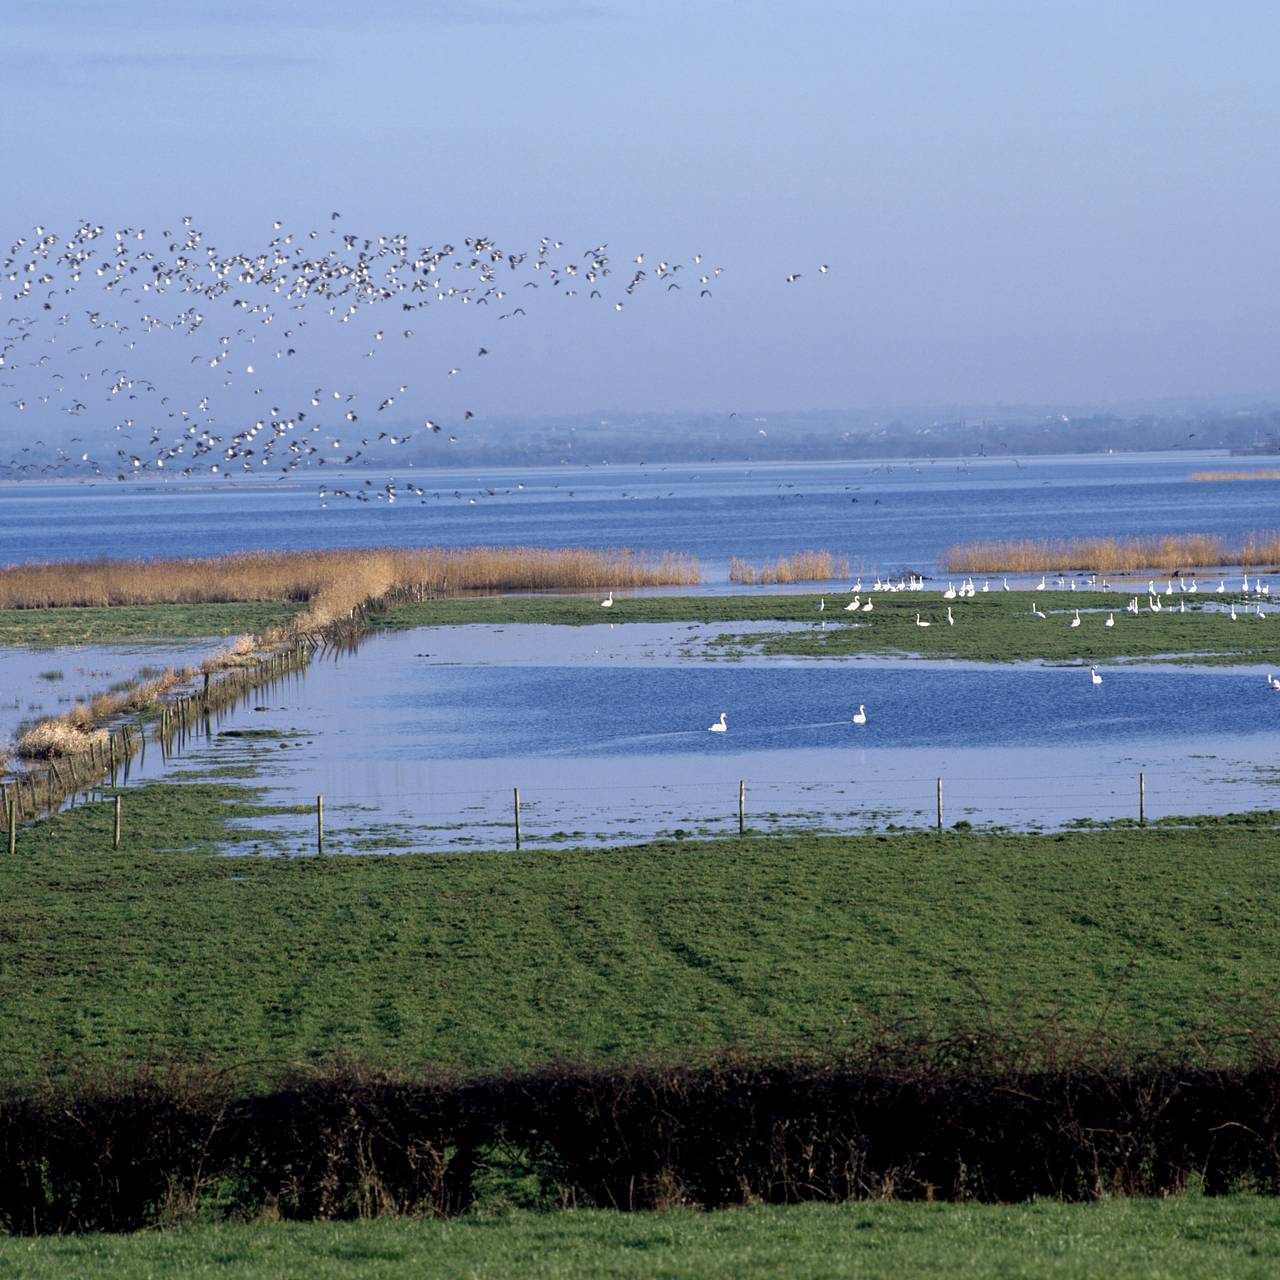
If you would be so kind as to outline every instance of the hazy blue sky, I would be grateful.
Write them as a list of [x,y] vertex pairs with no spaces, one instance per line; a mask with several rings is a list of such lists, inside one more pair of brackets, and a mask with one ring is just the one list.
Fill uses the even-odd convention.
[[[1280,80],[1280,4],[1165,0],[788,0],[399,0],[183,3],[1,0],[0,116],[7,126],[0,235],[6,242],[38,221],[64,231],[79,217],[111,225],[169,225],[191,212],[223,249],[265,243],[274,217],[301,231],[341,209],[347,229],[438,242],[480,232],[523,246],[547,233],[586,247],[607,239],[614,254],[705,255],[726,269],[712,300],[673,295],[617,315],[566,304],[503,339],[481,407],[492,412],[848,406],[964,402],[1080,400],[1277,390]],[[454,340],[444,313],[431,319],[443,354]]]

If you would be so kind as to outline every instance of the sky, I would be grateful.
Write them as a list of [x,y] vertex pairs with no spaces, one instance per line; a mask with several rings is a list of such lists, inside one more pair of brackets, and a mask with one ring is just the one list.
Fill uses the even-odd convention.
[[[606,242],[614,262],[703,259],[723,267],[709,298],[657,290],[624,311],[549,296],[529,322],[496,329],[456,310],[423,316],[418,359],[441,411],[534,415],[1082,402],[1280,392],[1275,356],[1280,284],[1274,233],[1280,211],[1280,78],[1274,76],[1280,9],[1275,3],[1096,0],[681,0],[231,0],[203,6],[137,0],[0,1],[0,117],[6,121],[6,178],[0,191],[0,241],[78,222],[168,228],[190,214],[219,248],[260,247],[278,219],[289,229],[326,228],[334,210],[348,231],[436,244],[478,234],[530,249],[545,235],[585,249]],[[309,339],[314,358],[372,394],[350,334],[316,331]],[[478,341],[491,344],[483,379],[447,381],[443,371]]]

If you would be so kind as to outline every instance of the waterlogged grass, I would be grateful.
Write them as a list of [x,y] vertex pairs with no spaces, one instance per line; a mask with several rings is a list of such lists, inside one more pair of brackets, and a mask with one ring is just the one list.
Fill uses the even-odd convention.
[[1009,1205],[877,1203],[746,1207],[701,1214],[682,1211],[625,1214],[606,1211],[517,1212],[440,1221],[225,1225],[130,1235],[0,1239],[0,1275],[45,1280],[66,1276],[105,1275],[133,1280],[214,1276],[231,1280],[350,1280],[416,1280],[420,1277],[527,1278],[531,1280],[599,1280],[606,1277],[681,1280],[744,1280],[785,1275],[792,1280],[844,1277],[859,1280],[897,1280],[905,1276],[1066,1280],[1168,1280],[1211,1276],[1218,1280],[1269,1280],[1280,1267],[1280,1204],[1270,1198],[1188,1196],[1175,1199]]
[[[604,623],[800,623],[804,629],[748,634],[725,633],[703,650],[710,656],[732,658],[748,652],[827,657],[909,654],[980,661],[1035,660],[1090,663],[1123,658],[1169,658],[1207,662],[1280,664],[1280,612],[1263,623],[1243,604],[1237,623],[1216,608],[1232,599],[1204,593],[1186,597],[1187,613],[1167,606],[1157,615],[1144,610],[1136,617],[1125,612],[1128,593],[993,591],[950,603],[955,625],[946,624],[946,604],[937,591],[875,596],[873,613],[845,613],[848,592],[796,594],[760,593],[719,596],[615,596],[614,607],[605,611],[596,597],[490,597],[433,601],[399,606],[372,620],[376,628],[405,629],[440,625],[542,623],[581,625]],[[262,631],[300,613],[302,605],[230,603],[0,611],[0,645],[45,645],[194,637]],[[1081,610],[1081,627],[1068,625],[1077,608]],[[1103,625],[1108,612],[1116,616],[1113,628]],[[1032,617],[1032,600],[1046,619]],[[916,626],[916,613],[931,626]]]
[[74,644],[92,644],[144,640],[173,640],[260,632],[289,621],[305,609],[305,605],[290,603],[231,602],[225,603],[136,605],[72,608],[16,609],[0,610],[0,646],[41,647]]
[[[1198,661],[1280,664],[1280,613],[1261,623],[1248,608],[1235,623],[1215,606],[1233,599],[1204,593],[1187,598],[1187,613],[1177,612],[1178,600],[1153,614],[1144,607],[1136,617],[1125,612],[1130,594],[1092,592],[990,592],[947,603],[937,591],[874,596],[872,613],[845,613],[849,592],[616,598],[613,608],[604,611],[596,599],[512,598],[437,601],[400,607],[379,618],[377,626],[399,629],[431,625],[541,623],[580,625],[604,622],[806,623],[804,630],[722,635],[706,651],[727,658],[748,652],[825,657],[907,654],[978,661],[1038,660],[1089,663],[1121,658],[1184,657]],[[1070,627],[1075,609],[1081,610],[1081,626]],[[1046,618],[1032,616],[1032,601]],[[956,624],[946,623],[948,603]],[[917,612],[930,626],[916,626]],[[1114,626],[1104,626],[1108,614],[1114,614]]]
[[[9,1083],[172,1057],[235,1069],[246,1082],[342,1052],[406,1071],[440,1064],[478,1073],[566,1058],[617,1063],[650,1055],[689,1058],[733,1046],[757,1053],[832,1052],[896,1026],[1093,1026],[1134,1050],[1183,1043],[1206,1028],[1250,1026],[1269,1015],[1280,972],[1273,924],[1280,906],[1280,835],[1273,815],[1204,827],[1091,830],[1040,836],[965,833],[661,842],[622,850],[271,858],[275,810],[258,809],[253,791],[229,784],[155,784],[126,793],[124,847],[111,850],[111,804],[87,805],[19,833],[17,857],[0,859],[0,1038]],[[209,856],[225,843],[244,857]]]

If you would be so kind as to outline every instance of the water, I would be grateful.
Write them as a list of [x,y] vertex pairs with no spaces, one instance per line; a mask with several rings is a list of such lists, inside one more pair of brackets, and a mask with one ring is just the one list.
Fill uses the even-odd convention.
[[56,646],[40,649],[0,648],[0,743],[15,738],[21,723],[67,712],[77,702],[85,703],[117,683],[135,680],[144,669],[154,669],[156,674],[166,668],[198,667],[205,657],[226,643],[224,637],[200,642],[177,644],[164,643]]
[[[738,781],[746,781],[748,823],[753,829],[851,831],[934,823],[937,778],[943,779],[945,821],[1021,827],[1061,825],[1080,818],[1137,817],[1138,772],[1148,774],[1147,816],[1270,807],[1275,801],[1280,698],[1253,669],[1108,667],[1095,687],[1086,668],[895,661],[716,663],[685,655],[719,628],[601,626],[453,628],[373,636],[355,655],[321,663],[261,699],[266,711],[239,713],[233,723],[280,736],[215,738],[194,747],[183,767],[200,770],[249,760],[258,768],[274,802],[304,806],[325,795],[329,850],[495,847],[513,840],[513,788],[520,787],[525,844],[613,844],[678,832],[701,835],[737,831]],[[283,837],[263,848],[302,853],[314,846],[312,818],[282,821]],[[164,768],[154,751],[135,780]],[[849,722],[860,702],[868,708],[865,728]],[[729,733],[707,732],[723,709]]]
[[[318,498],[319,479],[289,484],[13,484],[0,487],[0,565],[47,560],[161,556],[318,547],[511,544],[680,551],[698,556],[710,578],[723,580],[733,555],[757,562],[812,546],[848,555],[855,571],[935,570],[950,545],[991,538],[1155,534],[1198,530],[1235,540],[1252,528],[1274,523],[1280,481],[1221,484],[1187,482],[1195,469],[1272,467],[1274,462],[1208,453],[1097,455],[1009,460],[851,462],[756,466],[737,464],[416,472],[400,474],[429,490],[429,498],[403,497],[393,505]],[[344,481],[332,474],[322,477],[330,489]],[[344,486],[363,489],[364,474]]]

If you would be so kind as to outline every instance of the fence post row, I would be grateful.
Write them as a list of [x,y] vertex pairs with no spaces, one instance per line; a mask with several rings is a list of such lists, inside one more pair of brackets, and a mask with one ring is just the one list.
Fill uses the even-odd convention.
[[[0,788],[0,826],[7,829],[8,854],[15,853],[21,779]],[[123,796],[118,791],[114,798],[113,849],[120,849],[123,827]],[[519,787],[513,787],[513,800],[515,849],[520,850],[522,846],[521,803]],[[322,794],[316,797],[316,826],[317,854],[324,853],[324,798]],[[745,837],[745,779],[740,779],[738,789],[738,834]],[[1145,771],[1140,771],[1138,777],[1138,820],[1140,825],[1146,825],[1145,798]],[[938,833],[943,829],[942,777],[935,778],[936,814],[935,823]],[[60,785],[66,785],[56,770],[46,771],[46,782],[50,789],[49,805],[52,812],[52,785],[55,775]],[[31,777],[30,784],[34,792],[36,781]]]

